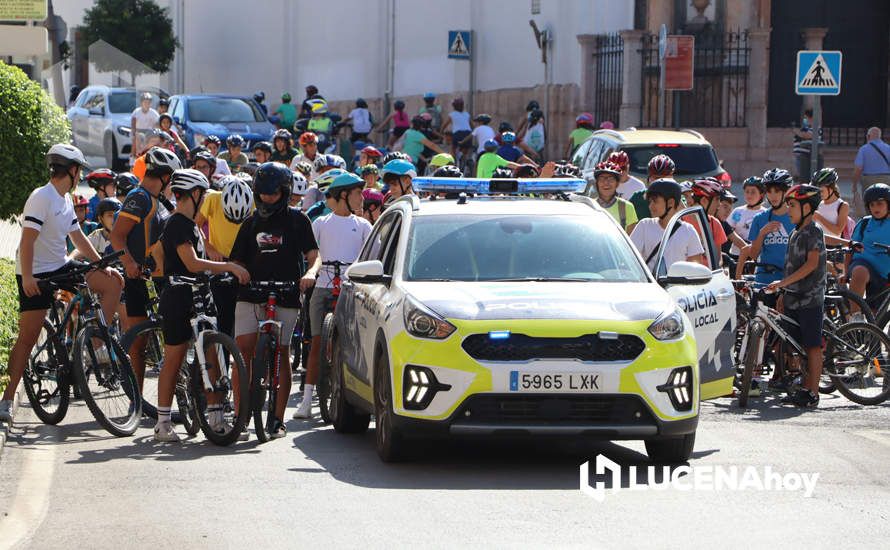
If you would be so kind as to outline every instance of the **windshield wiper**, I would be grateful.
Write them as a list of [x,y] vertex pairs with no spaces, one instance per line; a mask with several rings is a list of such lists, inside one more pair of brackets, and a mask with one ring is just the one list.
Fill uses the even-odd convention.
[[504,282],[592,282],[594,279],[584,278],[556,277],[521,277],[517,278],[510,278],[488,279],[483,281]]

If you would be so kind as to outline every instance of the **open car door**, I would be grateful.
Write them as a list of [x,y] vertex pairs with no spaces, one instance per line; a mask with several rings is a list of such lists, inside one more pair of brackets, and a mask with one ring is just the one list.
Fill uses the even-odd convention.
[[[699,205],[681,211],[672,218],[666,228],[657,261],[655,275],[671,296],[688,317],[693,328],[698,350],[702,400],[731,394],[735,371],[732,358],[736,324],[735,295],[731,280],[720,265],[720,252],[715,245],[707,215]],[[712,275],[708,278],[682,281],[678,278],[669,277],[670,266],[666,264],[662,253],[670,247],[670,238],[674,235],[675,225],[686,222],[694,227],[701,241],[706,265]]]

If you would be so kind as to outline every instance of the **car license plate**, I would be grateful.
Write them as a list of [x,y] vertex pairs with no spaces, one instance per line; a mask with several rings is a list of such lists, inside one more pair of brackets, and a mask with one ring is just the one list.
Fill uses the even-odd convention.
[[510,391],[523,392],[579,392],[586,393],[602,391],[603,377],[598,373],[525,373],[518,371],[510,371]]

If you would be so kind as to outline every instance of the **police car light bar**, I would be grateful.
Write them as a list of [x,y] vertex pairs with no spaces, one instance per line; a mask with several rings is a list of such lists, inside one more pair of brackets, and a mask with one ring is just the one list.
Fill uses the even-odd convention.
[[581,179],[557,178],[535,179],[520,178],[516,179],[451,178],[421,177],[412,179],[412,185],[416,191],[431,193],[465,193],[481,195],[506,194],[522,195],[527,194],[562,193],[577,193],[583,191],[587,183]]

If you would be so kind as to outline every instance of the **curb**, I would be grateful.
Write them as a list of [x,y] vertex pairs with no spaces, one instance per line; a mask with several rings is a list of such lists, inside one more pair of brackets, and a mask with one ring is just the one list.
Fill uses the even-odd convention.
[[[0,455],[1,457],[6,442],[8,438],[11,425],[4,422],[0,422]],[[15,413],[20,406],[21,400],[20,389],[16,391],[13,401],[13,412]]]

